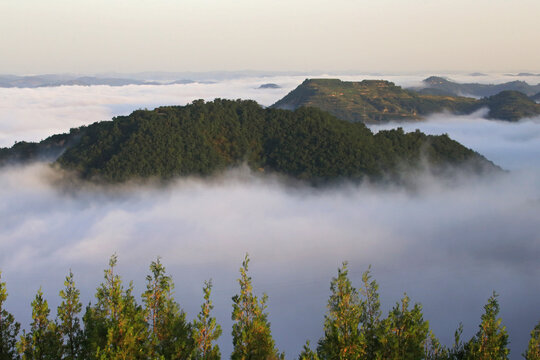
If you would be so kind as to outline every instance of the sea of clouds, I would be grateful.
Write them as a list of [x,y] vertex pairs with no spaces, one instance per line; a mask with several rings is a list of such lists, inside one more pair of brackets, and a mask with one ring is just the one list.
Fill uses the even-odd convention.
[[[251,254],[250,270],[257,294],[268,293],[270,318],[277,345],[290,358],[296,357],[306,339],[316,342],[321,335],[330,281],[343,260],[348,260],[352,282],[360,287],[360,275],[370,266],[380,288],[384,314],[407,292],[413,302],[420,302],[435,334],[448,345],[461,321],[466,339],[475,334],[485,302],[495,289],[500,295],[501,315],[509,331],[513,358],[517,358],[525,348],[531,330],[540,318],[540,118],[515,123],[484,120],[480,112],[468,116],[434,115],[423,122],[372,127],[373,131],[400,126],[409,132],[416,129],[435,134],[446,133],[511,172],[500,176],[443,182],[426,175],[420,176],[414,191],[402,188],[347,184],[338,187],[319,189],[286,186],[277,178],[261,177],[242,167],[212,179],[183,178],[165,187],[134,185],[105,188],[87,186],[79,189],[58,186],[59,173],[42,163],[0,168],[0,268],[9,293],[7,308],[26,326],[30,321],[30,302],[41,285],[51,307],[56,308],[65,275],[72,269],[84,303],[91,301],[112,253],[119,254],[119,272],[126,283],[132,279],[137,293],[142,293],[149,263],[159,255],[176,284],[176,298],[192,320],[201,304],[203,280],[214,279],[215,314],[224,331],[220,343],[225,357],[231,350],[231,298],[237,291],[236,277],[245,253]],[[37,140],[72,127],[129,113],[133,109],[185,103],[200,98],[249,98],[269,106],[303,81],[303,77],[277,77],[233,79],[210,84],[110,87],[106,86],[27,89],[0,89],[0,146],[11,146],[15,140]],[[378,76],[405,86],[413,85],[426,76]],[[256,89],[263,83],[277,83],[281,89]],[[342,79],[359,80],[368,76],[347,76]]]

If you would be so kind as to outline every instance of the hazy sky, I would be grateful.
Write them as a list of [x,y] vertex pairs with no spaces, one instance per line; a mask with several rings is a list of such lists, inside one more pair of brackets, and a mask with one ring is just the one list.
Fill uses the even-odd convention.
[[241,70],[245,69],[268,70],[347,70],[399,72],[414,71],[539,71],[540,49],[538,44],[540,4],[539,0],[376,0],[229,0],[0,0],[0,73],[104,72]]

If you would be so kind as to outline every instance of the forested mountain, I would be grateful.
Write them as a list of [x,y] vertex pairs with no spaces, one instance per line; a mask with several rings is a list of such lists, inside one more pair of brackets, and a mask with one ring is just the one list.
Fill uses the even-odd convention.
[[540,114],[540,104],[538,104],[522,93],[517,91],[503,91],[495,95],[485,98],[480,101],[481,103],[489,108],[488,117],[496,119],[499,119],[511,121],[517,121],[523,118],[536,116]]
[[306,79],[304,82],[282,99],[275,103],[272,107],[292,110],[304,106],[316,107],[329,112],[342,119],[355,122],[378,123],[393,120],[416,120],[425,115],[446,110],[458,113],[467,113],[476,107],[476,100],[468,98],[428,95],[420,95],[415,92],[403,89],[390,82],[382,80],[366,80],[359,82],[350,82],[337,79]]
[[500,84],[459,83],[447,79],[442,77],[432,76],[423,80],[424,87],[411,89],[424,94],[431,94],[455,96],[469,96],[486,97],[495,95],[503,91],[518,91],[523,93],[528,96],[532,96],[540,91],[540,84],[534,85],[530,85],[523,81],[513,81]]
[[160,107],[153,110],[138,110],[129,115],[71,130],[69,134],[55,135],[39,143],[17,143],[11,148],[0,149],[0,164],[49,156],[58,166],[75,172],[84,179],[119,182],[131,179],[156,177],[166,179],[181,175],[209,175],[245,163],[254,171],[277,173],[316,184],[345,179],[354,181],[387,179],[399,181],[404,169],[419,169],[427,163],[436,174],[456,165],[464,165],[477,172],[501,170],[482,156],[451,139],[447,135],[431,136],[418,131],[405,134],[402,129],[381,131],[374,135],[363,123],[354,123],[339,119],[319,109],[303,107],[294,111],[264,108],[253,101],[216,99],[212,102],[196,101],[189,105]]
[[[516,121],[523,117],[540,115],[540,106],[525,96],[516,96],[516,92],[503,92],[496,96],[480,100],[450,95],[443,91],[438,89],[429,94],[420,93],[402,88],[390,82],[381,80],[366,80],[359,82],[348,82],[335,79],[308,79],[271,107],[294,110],[302,106],[316,107],[329,112],[342,119],[354,122],[373,123],[379,123],[394,120],[418,120],[430,114],[445,111],[457,114],[469,114],[483,107],[495,108],[488,116],[495,119],[511,121]],[[503,103],[506,111],[502,112],[497,110]]]

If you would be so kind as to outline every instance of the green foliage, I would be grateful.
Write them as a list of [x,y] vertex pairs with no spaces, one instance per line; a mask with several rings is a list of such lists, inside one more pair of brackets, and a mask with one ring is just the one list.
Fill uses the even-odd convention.
[[365,345],[365,359],[370,360],[376,359],[377,354],[381,346],[380,341],[383,329],[382,330],[380,303],[378,292],[378,285],[376,281],[372,279],[370,272],[372,267],[369,267],[367,271],[362,274],[362,288],[360,289],[360,293],[363,299],[362,304],[362,309],[360,318],[361,326],[361,333],[362,341]]
[[499,305],[497,299],[497,295],[494,291],[484,308],[484,313],[481,317],[481,322],[477,334],[469,342],[466,346],[466,359],[477,360],[504,360],[508,359],[508,335],[505,328],[502,324],[502,320],[498,317],[499,311]]
[[39,143],[35,143],[23,141],[17,142],[10,148],[0,148],[0,165],[8,163],[14,163],[23,161],[44,160],[54,161],[62,152],[66,147],[72,145],[73,142],[78,136],[79,129],[72,129],[69,134],[59,134],[51,136]]
[[489,107],[489,111],[488,116],[491,118],[510,121],[517,121],[523,118],[536,116],[540,115],[540,104],[538,104],[521,92],[513,91],[503,91],[498,94],[481,100],[482,105]]
[[[199,313],[192,323],[187,323],[183,312],[173,298],[174,285],[159,258],[151,263],[146,290],[142,295],[144,307],[138,305],[133,296],[133,284],[125,289],[119,276],[115,273],[117,257],[113,254],[104,273],[104,281],[97,289],[95,305],[89,304],[83,317],[84,329],[82,331],[79,316],[82,309],[79,290],[75,286],[73,273],[70,271],[64,282],[65,287],[60,293],[61,303],[58,307],[56,322],[49,319],[50,311],[40,287],[32,304],[32,323],[16,343],[20,326],[4,308],[7,293],[4,282],[0,281],[0,360],[13,360],[24,359],[32,360],[75,359],[132,359],[157,360],[174,359],[197,360],[219,360],[221,356],[217,341],[222,332],[211,312],[213,308],[211,299],[212,282],[206,281],[203,288],[204,300]],[[381,360],[508,360],[508,336],[500,318],[497,296],[494,292],[485,306],[478,332],[467,343],[462,341],[463,328],[461,323],[456,331],[454,345],[448,348],[442,345],[429,328],[428,322],[423,319],[421,306],[417,303],[411,308],[407,294],[393,308],[386,318],[382,318],[377,283],[371,276],[371,267],[363,273],[359,290],[353,287],[345,261],[335,277],[331,280],[327,314],[324,323],[324,335],[318,342],[317,352],[312,350],[308,340],[299,355],[299,360],[352,360],[356,359]],[[240,269],[240,293],[233,297],[232,327],[233,345],[232,360],[271,360],[284,359],[284,355],[278,352],[271,334],[266,307],[267,295],[259,298],[253,294],[252,278],[248,276],[249,258],[247,254]],[[526,360],[540,360],[540,322],[532,331],[528,347],[523,355]]]
[[2,282],[1,275],[2,275],[0,270],[0,360],[14,360],[19,358],[16,346],[17,342],[17,338],[20,328],[20,324],[16,322],[13,315],[6,310],[5,311],[4,304],[8,295],[5,282]]
[[110,359],[143,359],[145,358],[148,335],[143,309],[136,303],[132,293],[133,289],[132,284],[125,290],[124,289],[120,277],[115,274],[115,268],[117,261],[116,255],[113,255],[109,262],[109,267],[105,272],[104,281],[98,289],[96,294],[97,302],[93,311],[94,321],[101,322],[102,326],[105,325],[106,331],[106,335],[105,339],[99,339],[96,343],[95,356],[101,360]]
[[32,308],[32,321],[30,329],[27,334],[23,329],[23,333],[18,344],[18,348],[23,360],[56,360],[62,358],[62,342],[61,335],[55,323],[49,320],[48,316],[50,312],[47,301],[43,297],[43,292],[40,288],[31,304]]
[[265,293],[260,301],[257,296],[253,295],[253,290],[251,280],[247,273],[248,271],[249,258],[247,254],[240,269],[240,277],[238,280],[240,287],[240,293],[232,297],[233,305],[232,320],[234,321],[232,333],[233,339],[233,351],[231,355],[231,360],[270,360],[283,358],[283,355],[278,353],[271,335],[270,324],[267,319],[268,315],[265,311],[267,298]]
[[308,341],[307,340],[305,345],[304,343],[303,349],[299,356],[298,360],[319,360],[319,358],[316,352],[313,351],[310,346],[310,342]]
[[[447,111],[457,114],[466,114],[471,113],[485,106],[491,108],[488,116],[492,118],[513,121],[540,114],[540,105],[535,103],[524,92],[531,95],[535,88],[529,87],[526,83],[518,82],[496,85],[464,84],[453,83],[438,77],[432,77],[424,80],[429,87],[416,91],[403,89],[390,82],[382,80],[366,80],[359,82],[348,82],[335,79],[308,79],[271,107],[293,110],[303,106],[315,107],[328,112],[339,118],[353,122],[374,123],[380,123],[395,120],[416,120],[433,113]],[[492,96],[480,100],[457,96],[461,93],[474,94],[478,93],[482,96]],[[489,89],[490,85],[495,88]]]
[[196,346],[193,359],[206,360],[218,360],[222,357],[218,346],[215,342],[222,334],[221,326],[217,323],[215,318],[211,317],[210,313],[213,308],[213,304],[210,298],[212,286],[212,280],[209,281],[205,281],[203,289],[204,297],[204,302],[201,306],[201,310],[197,316],[197,318],[193,323],[193,339]]
[[442,345],[431,330],[430,330],[428,334],[427,338],[424,344],[424,358],[427,360],[444,360],[449,359],[450,353],[448,349]]
[[174,285],[171,277],[166,274],[165,268],[161,263],[159,258],[150,264],[151,275],[147,275],[147,289],[143,294],[143,301],[145,305],[144,312],[150,333],[149,352],[151,358],[162,357],[166,359],[188,359],[193,347],[190,337],[190,328],[185,319],[185,313],[180,310],[180,306],[172,298]]
[[351,360],[363,358],[366,352],[366,344],[360,335],[359,325],[363,314],[363,304],[360,300],[357,290],[353,287],[348,277],[347,263],[345,261],[342,266],[338,271],[338,277],[332,279],[330,288],[331,294],[328,303],[328,311],[325,317],[324,330],[324,337],[319,341],[319,345],[317,350],[319,355],[322,359]]
[[70,271],[64,282],[65,289],[61,290],[59,295],[63,301],[57,309],[57,317],[59,321],[58,329],[63,339],[63,354],[62,359],[71,360],[78,359],[82,350],[83,335],[80,323],[79,315],[82,309],[82,304],[80,301],[80,292],[75,286],[73,273]]
[[339,118],[353,122],[374,123],[387,122],[391,120],[405,120],[418,119],[425,115],[446,110],[456,113],[467,113],[476,109],[477,100],[470,98],[447,96],[439,96],[427,94],[420,94],[413,91],[403,89],[390,82],[382,80],[366,80],[359,82],[349,82],[336,79],[307,79],[282,99],[275,103],[272,107],[293,110],[303,106],[315,107],[328,112]]
[[441,77],[435,76],[431,76],[431,77],[424,79],[423,82],[427,87],[419,89],[411,89],[424,93],[437,93],[452,96],[457,96],[460,94],[467,94],[472,96],[483,97],[492,96],[506,90],[518,91],[530,96],[540,91],[540,84],[536,85],[530,85],[523,81],[514,81],[498,84],[461,83],[457,83]]
[[384,332],[381,338],[381,350],[377,357],[379,359],[407,360],[422,359],[424,355],[424,347],[429,328],[428,322],[424,321],[420,304],[415,304],[413,308],[409,309],[410,298],[405,294],[400,303],[397,303],[390,312],[387,318],[383,320],[383,324]]
[[[152,111],[138,110],[129,115],[74,130],[64,139],[65,151],[55,164],[90,180],[112,182],[154,178],[165,180],[184,175],[208,176],[245,163],[255,172],[275,172],[315,184],[346,180],[360,181],[364,179],[377,180],[387,179],[399,181],[403,168],[418,169],[426,163],[439,170],[454,165],[472,164],[475,171],[499,169],[481,156],[445,136],[428,136],[420,132],[404,134],[402,130],[382,131],[375,135],[363,124],[346,122],[315,108],[300,108],[294,112],[275,109],[264,109],[252,101],[234,101],[217,99],[212,102],[196,101],[186,106],[162,107]],[[42,143],[31,145],[39,148],[52,141],[46,138]],[[5,150],[8,153],[17,152],[15,148]]]
[[528,346],[527,351],[523,355],[526,360],[540,360],[540,321],[531,332],[531,337]]
[[465,351],[465,345],[462,341],[461,339],[463,331],[463,326],[460,322],[458,329],[455,331],[454,336],[454,343],[452,347],[453,348],[448,349],[448,357],[446,357],[450,360],[461,360],[465,359],[466,352]]

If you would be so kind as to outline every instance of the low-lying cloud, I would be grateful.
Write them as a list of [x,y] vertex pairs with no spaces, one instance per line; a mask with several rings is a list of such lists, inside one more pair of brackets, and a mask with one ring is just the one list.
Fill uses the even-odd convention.
[[[374,277],[379,283],[385,313],[406,291],[412,300],[423,303],[424,313],[438,337],[449,345],[460,320],[464,325],[467,338],[476,332],[483,306],[494,289],[500,294],[501,314],[510,334],[512,357],[517,359],[525,347],[530,331],[540,318],[540,220],[540,165],[537,160],[540,146],[540,124],[537,119],[513,124],[483,120],[478,114],[465,117],[436,115],[423,122],[399,125],[408,130],[420,129],[430,133],[446,133],[512,172],[497,177],[461,180],[450,184],[424,176],[414,190],[348,184],[336,188],[318,189],[286,186],[276,178],[262,178],[241,167],[212,180],[180,179],[166,187],[136,185],[114,188],[85,187],[77,190],[58,187],[58,173],[42,163],[0,169],[0,265],[9,293],[7,306],[25,326],[30,322],[30,302],[41,285],[53,309],[58,303],[58,292],[70,267],[74,272],[85,303],[91,301],[112,252],[119,254],[119,272],[125,281],[134,280],[137,293],[142,293],[148,265],[159,255],[176,283],[176,297],[191,320],[195,317],[202,299],[201,288],[204,280],[214,278],[216,314],[224,329],[221,345],[225,357],[231,350],[231,296],[238,292],[236,280],[243,256],[247,251],[252,259],[250,269],[257,293],[268,292],[272,330],[278,346],[290,358],[297,357],[306,338],[314,342],[321,336],[330,280],[343,260],[349,260],[352,282],[358,286],[361,274],[371,263]],[[20,112],[28,126],[38,125],[41,120]],[[35,101],[54,113],[53,95],[49,102]],[[86,109],[83,101],[69,111]],[[253,82],[280,82],[275,79],[258,79]],[[6,129],[6,118],[1,118],[0,127]],[[45,118],[44,129],[53,126]]]
[[[406,291],[414,301],[420,301],[437,335],[448,343],[459,321],[463,321],[468,337],[476,330],[482,306],[493,290],[499,291],[503,317],[516,352],[524,348],[528,333],[538,319],[540,237],[540,192],[538,175],[504,175],[496,179],[485,179],[447,186],[425,179],[423,188],[412,193],[400,188],[382,189],[364,185],[322,190],[289,188],[274,180],[257,178],[242,168],[215,180],[183,179],[164,188],[150,186],[121,189],[115,192],[97,189],[63,192],[50,182],[56,176],[46,164],[35,164],[27,167],[3,169],[0,175],[1,218],[0,223],[0,262],[11,293],[8,305],[21,321],[29,321],[31,299],[41,284],[53,307],[65,273],[72,268],[86,301],[90,301],[110,255],[116,252],[120,257],[120,272],[126,280],[135,280],[137,291],[142,292],[147,265],[159,254],[175,280],[177,297],[191,319],[195,316],[201,297],[200,288],[204,279],[215,278],[216,315],[226,329],[230,329],[230,297],[237,292],[235,278],[244,253],[250,252],[256,291],[269,293],[271,321],[278,345],[291,357],[298,353],[305,339],[317,340],[321,334],[329,282],[341,261],[350,261],[353,280],[358,286],[361,272],[371,264],[375,278],[380,282],[385,311]],[[225,353],[230,350],[230,336],[225,330],[222,343]]]
[[[105,86],[69,86],[34,88],[0,88],[0,147],[12,146],[15,141],[39,141],[50,135],[68,131],[70,128],[110,119],[114,116],[126,115],[139,108],[152,108],[164,105],[184,105],[196,99],[212,100],[216,98],[245,99],[253,99],[265,106],[271,105],[299,85],[306,77],[329,78],[339,78],[346,81],[360,81],[364,79],[385,79],[405,87],[420,86],[422,80],[431,74],[388,75],[368,74],[347,75],[325,74],[314,74],[309,76],[277,76],[222,79],[213,83],[206,82],[170,85],[133,85],[117,87]],[[458,74],[446,74],[455,81],[472,82],[497,83],[515,80],[526,80],[533,84],[538,81],[538,77],[511,77],[503,74],[499,75],[473,76]],[[264,83],[276,83],[280,88],[258,89]]]

